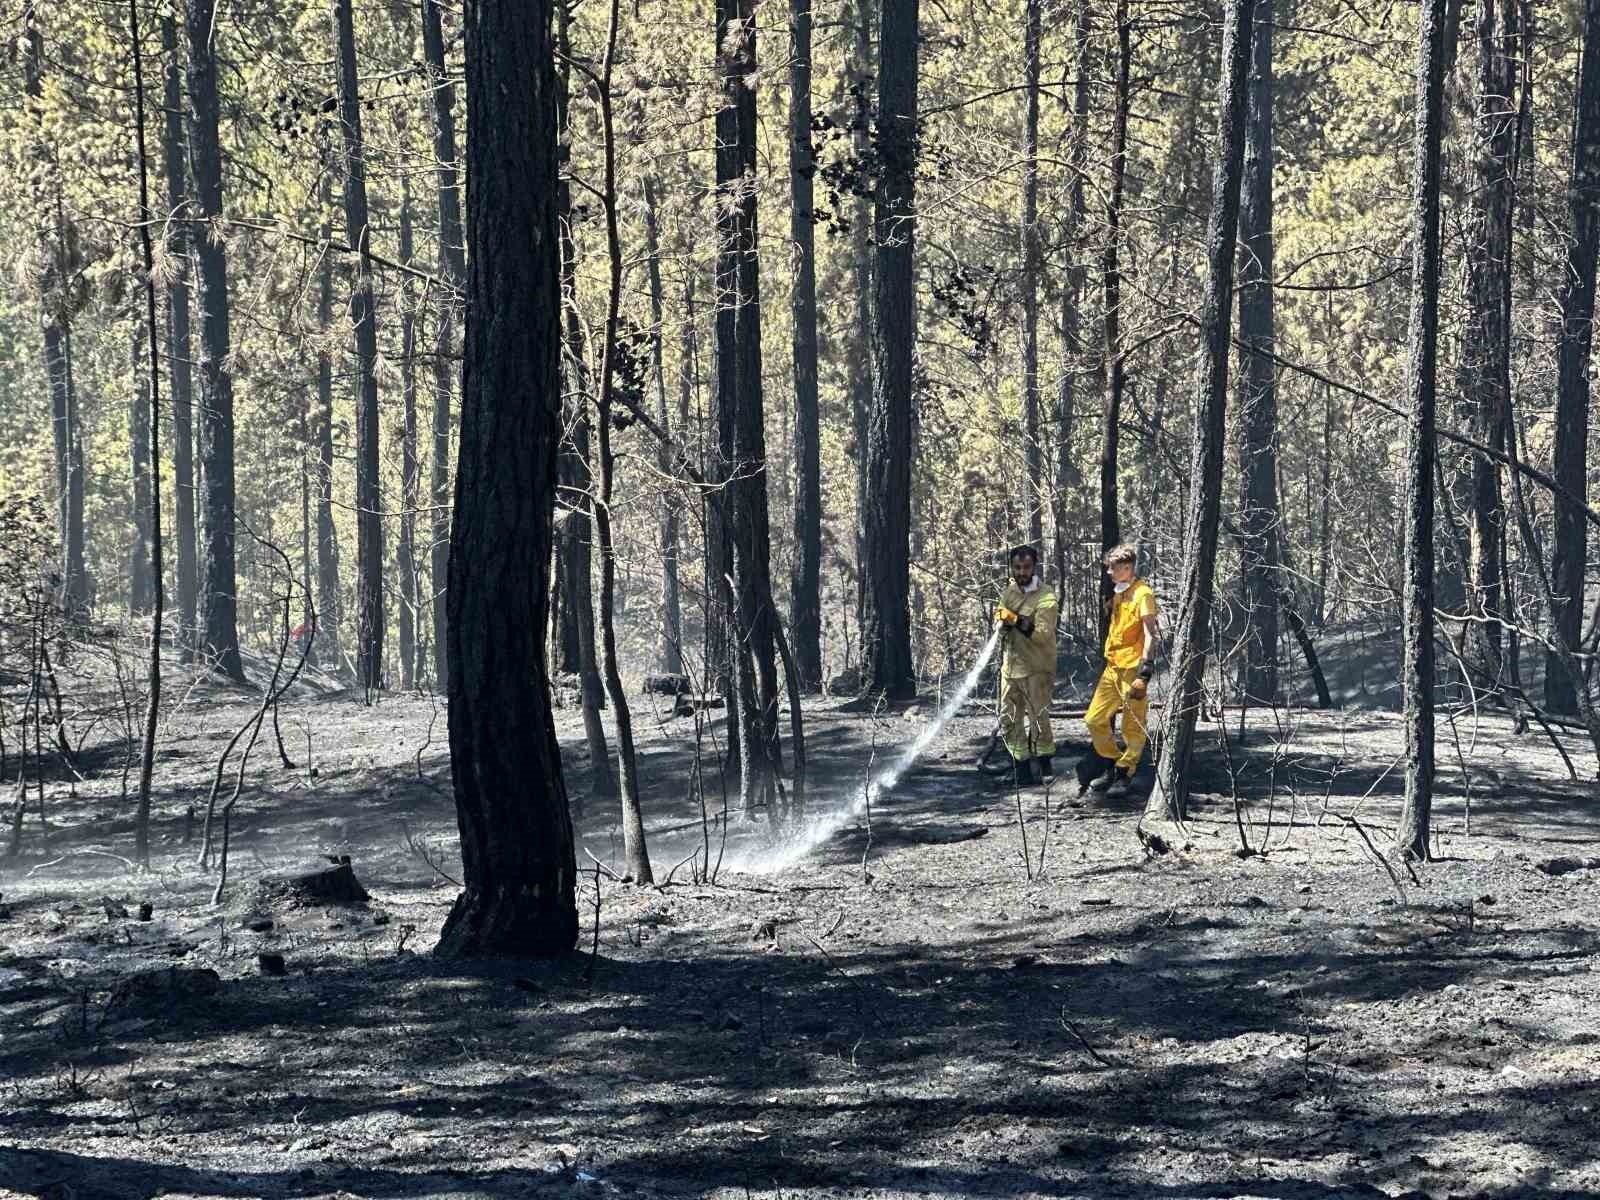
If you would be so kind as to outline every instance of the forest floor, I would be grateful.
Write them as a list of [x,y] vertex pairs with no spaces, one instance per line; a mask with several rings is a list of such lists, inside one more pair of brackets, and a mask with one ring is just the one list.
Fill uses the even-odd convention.
[[[641,770],[658,880],[702,844],[722,859],[714,882],[689,861],[661,888],[599,880],[597,956],[594,865],[581,848],[581,950],[559,963],[444,963],[428,954],[456,891],[422,857],[458,878],[443,711],[426,698],[303,697],[282,712],[291,770],[265,740],[255,748],[231,833],[229,886],[219,907],[184,835],[188,805],[203,805],[220,750],[253,706],[241,692],[198,686],[167,722],[157,774],[154,871],[128,871],[132,827],[118,742],[84,752],[84,782],[46,786],[47,832],[29,809],[20,854],[0,868],[0,1196],[119,1200],[148,1197],[903,1196],[1600,1197],[1600,865],[1582,867],[1600,835],[1592,750],[1570,738],[1576,783],[1548,741],[1493,715],[1441,724],[1437,860],[1393,881],[1361,836],[1386,850],[1401,791],[1402,724],[1385,711],[1255,713],[1224,755],[1216,724],[1202,725],[1190,850],[1147,859],[1133,831],[1143,797],[1077,801],[1066,750],[1055,786],[1016,793],[983,782],[970,765],[991,723],[980,710],[951,722],[915,769],[861,812],[862,781],[926,724],[934,707],[852,715],[830,700],[807,705],[810,825],[774,846],[763,822],[703,833],[689,783],[696,761],[695,723],[639,703]],[[321,859],[347,853],[372,900],[351,908],[275,905],[257,895],[256,877]],[[581,843],[603,862],[621,859],[614,804],[586,803]],[[557,719],[576,799],[587,771],[578,714]],[[141,990],[117,985],[141,969],[190,969]],[[284,955],[286,975],[261,974],[262,952]],[[709,782],[716,762],[706,730],[698,761]]]

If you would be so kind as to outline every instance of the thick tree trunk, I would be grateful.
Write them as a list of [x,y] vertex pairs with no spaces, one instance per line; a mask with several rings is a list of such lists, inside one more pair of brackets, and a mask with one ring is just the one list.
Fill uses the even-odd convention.
[[1201,342],[1204,354],[1199,383],[1186,526],[1189,542],[1184,558],[1184,584],[1173,644],[1174,675],[1164,721],[1164,742],[1156,780],[1145,811],[1147,817],[1181,822],[1186,812],[1196,722],[1203,699],[1204,674],[1213,627],[1214,574],[1220,515],[1235,253],[1243,169],[1248,78],[1251,61],[1252,0],[1229,0],[1225,6],[1222,49],[1223,73],[1219,84],[1217,149],[1213,175],[1211,211],[1207,227],[1208,277],[1201,318]]
[[1023,429],[1029,536],[1036,551],[1042,553],[1044,492],[1038,341],[1039,309],[1039,285],[1042,268],[1042,253],[1038,217],[1038,156],[1041,53],[1041,0],[1026,0],[1024,23],[1024,64],[1025,98],[1021,230],[1022,271],[1021,290],[1023,325]]
[[188,167],[183,124],[182,66],[176,19],[169,13],[161,17],[162,48],[165,56],[162,139],[168,210],[175,218],[168,228],[167,252],[172,271],[166,288],[169,326],[168,364],[173,411],[174,525],[178,643],[185,657],[192,653],[195,640],[197,597],[192,358],[190,320],[190,232],[185,218],[189,215]]
[[[1122,541],[1119,510],[1118,465],[1121,408],[1124,389],[1125,369],[1121,345],[1120,316],[1121,271],[1119,262],[1130,99],[1131,35],[1128,0],[1117,0],[1116,18],[1118,43],[1110,166],[1111,180],[1106,211],[1106,240],[1103,253],[1103,278],[1104,300],[1103,329],[1106,387],[1102,417],[1100,462],[1101,542],[1103,551]],[[1102,599],[1109,598],[1110,577],[1101,576]]]
[[[681,601],[679,577],[679,536],[680,510],[676,492],[670,486],[663,489],[662,510],[658,546],[663,560],[657,652],[657,664],[664,675],[683,675]],[[660,257],[656,186],[653,176],[645,175],[643,189],[652,326],[650,336],[652,382],[656,400],[656,415],[662,430],[683,437],[684,420],[673,421],[668,402],[663,359],[664,304]],[[677,469],[671,444],[664,441],[659,445],[657,465],[664,477],[670,478]]]
[[1395,842],[1402,853],[1422,860],[1428,859],[1434,772],[1434,482],[1436,446],[1435,412],[1437,367],[1440,210],[1440,152],[1443,118],[1445,0],[1424,0],[1419,32],[1412,187],[1413,208],[1413,252],[1408,383],[1410,410],[1407,432],[1407,492],[1402,619],[1404,660],[1402,677],[1407,738],[1405,796]]
[[[401,293],[401,347],[400,366],[402,378],[403,416],[401,452],[402,462],[402,487],[400,525],[396,556],[401,595],[398,614],[398,627],[401,687],[409,691],[416,682],[418,665],[416,620],[419,610],[415,545],[416,515],[419,500],[416,411],[416,336],[417,316],[414,291],[408,281]],[[402,174],[402,195],[400,217],[400,262],[411,266],[414,253],[409,179]]]
[[756,29],[751,0],[718,0],[718,61],[724,89],[724,105],[717,115],[718,257],[718,414],[731,439],[725,486],[717,506],[723,513],[734,613],[731,665],[740,729],[742,806],[748,816],[763,804],[771,808],[776,790],[778,701],[770,565],[764,405],[761,372],[761,337],[756,190],[756,107],[753,77],[757,69]]
[[1055,484],[1052,494],[1052,519],[1058,587],[1066,580],[1070,547],[1081,540],[1081,531],[1068,524],[1067,503],[1068,492],[1079,482],[1080,473],[1072,448],[1078,375],[1085,365],[1081,313],[1087,282],[1087,268],[1083,260],[1082,230],[1086,211],[1084,178],[1088,154],[1089,77],[1091,66],[1089,4],[1086,0],[1078,7],[1074,40],[1074,72],[1070,161],[1072,179],[1062,239],[1068,258],[1062,295],[1060,373],[1054,424]]
[[[333,377],[331,355],[326,346],[333,324],[333,275],[330,249],[322,252],[318,270],[318,326],[324,337],[317,356],[317,405],[312,429],[317,455],[316,539],[318,618],[314,644],[318,663],[337,671],[341,666],[339,639],[341,611],[339,592],[339,545],[333,512]],[[325,245],[332,236],[326,213],[331,206],[331,184],[325,174],[320,200],[324,213],[321,235]]]
[[[238,640],[238,613],[235,557],[234,400],[229,362],[231,339],[226,246],[220,229],[200,228],[194,238],[200,317],[198,372],[200,380],[200,458],[204,616],[198,651],[219,670],[236,681],[244,680]],[[187,85],[189,149],[197,215],[210,223],[223,218],[222,166],[219,131],[220,108],[215,49],[216,0],[188,0],[185,14],[188,40]]]
[[868,502],[866,508],[866,606],[863,626],[864,682],[895,700],[915,696],[909,610],[911,463],[913,443],[913,350],[916,332],[914,261],[914,187],[918,148],[918,0],[883,0],[880,38],[878,140],[881,163],[875,206],[874,396],[868,436]]
[[471,130],[467,148],[469,239],[466,339],[460,446],[447,596],[450,646],[449,735],[465,887],[446,921],[436,953],[451,955],[561,955],[573,949],[577,935],[573,835],[552,719],[544,646],[560,416],[560,314],[554,57],[549,38],[550,1],[468,0],[465,12],[467,101]]
[[[1600,0],[1586,0],[1567,196],[1570,227],[1559,304],[1562,321],[1558,344],[1558,387],[1555,424],[1554,472],[1557,482],[1575,497],[1586,494],[1592,328],[1595,304],[1596,260],[1600,250]],[[1580,644],[1584,611],[1587,532],[1585,519],[1576,505],[1558,498],[1555,502],[1553,547],[1553,636],[1574,650]],[[1552,713],[1575,714],[1580,710],[1575,689],[1583,682],[1570,678],[1557,653],[1549,652],[1546,659],[1545,700]]]
[[384,645],[385,625],[380,438],[377,377],[377,338],[365,161],[351,0],[331,0],[339,89],[339,109],[344,159],[343,188],[348,241],[358,251],[350,307],[356,358],[357,675],[361,686],[370,692],[384,687]]
[[457,293],[438,306],[438,327],[435,341],[430,498],[433,505],[429,585],[434,644],[435,690],[447,691],[449,672],[445,587],[448,570],[450,527],[450,444],[451,404],[456,379],[454,330],[465,282],[464,244],[457,177],[454,102],[454,88],[446,69],[439,0],[421,0],[424,59],[431,84],[431,109],[439,223],[439,262],[444,281]]
[[1278,696],[1278,631],[1281,515],[1277,485],[1277,416],[1275,346],[1273,192],[1274,148],[1273,0],[1255,0],[1248,102],[1248,126],[1241,205],[1239,307],[1240,338],[1245,351],[1240,374],[1239,452],[1241,477],[1239,521],[1244,538],[1241,548],[1241,601],[1247,617],[1244,687],[1246,698],[1270,704]]
[[789,172],[791,196],[791,236],[795,267],[791,298],[796,483],[795,508],[796,551],[791,582],[790,621],[800,689],[805,692],[819,691],[822,679],[820,589],[822,499],[821,494],[816,265],[813,177],[817,169],[812,142],[812,0],[790,0],[791,52],[789,122]]

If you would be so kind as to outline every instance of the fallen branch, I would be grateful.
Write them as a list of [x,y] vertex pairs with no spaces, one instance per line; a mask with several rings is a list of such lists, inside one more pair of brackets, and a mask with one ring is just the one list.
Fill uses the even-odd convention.
[[1059,1017],[1061,1024],[1077,1041],[1080,1045],[1095,1062],[1107,1069],[1118,1069],[1120,1065],[1102,1055],[1084,1036],[1077,1028],[1071,1020],[1066,1018],[1064,1007]]

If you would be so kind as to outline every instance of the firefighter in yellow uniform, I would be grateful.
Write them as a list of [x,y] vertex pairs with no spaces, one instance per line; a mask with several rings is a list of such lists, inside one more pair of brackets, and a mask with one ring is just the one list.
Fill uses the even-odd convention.
[[1032,546],[1020,546],[1010,552],[1011,581],[1003,593],[995,615],[1003,628],[1001,732],[1019,781],[1030,784],[1051,777],[1055,744],[1049,713],[1056,668],[1056,635],[1059,610],[1058,596],[1039,577],[1037,552]]
[[[1110,549],[1102,560],[1114,587],[1104,648],[1105,666],[1084,718],[1099,762],[1091,764],[1092,780],[1087,786],[1109,796],[1126,795],[1147,743],[1148,689],[1159,639],[1157,602],[1153,590],[1135,574],[1136,548],[1128,543]],[[1120,711],[1123,747],[1119,749],[1111,724]]]

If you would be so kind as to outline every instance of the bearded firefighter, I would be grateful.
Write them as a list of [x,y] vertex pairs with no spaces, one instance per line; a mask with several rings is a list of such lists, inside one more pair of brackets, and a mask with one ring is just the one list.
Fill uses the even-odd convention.
[[1060,606],[1055,591],[1043,583],[1038,570],[1038,553],[1034,547],[1025,545],[1011,550],[1009,557],[1011,578],[994,613],[1002,629],[1002,681],[1001,732],[1019,783],[1035,783],[1051,777],[1055,745],[1049,711],[1056,673],[1056,634]]

